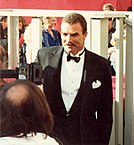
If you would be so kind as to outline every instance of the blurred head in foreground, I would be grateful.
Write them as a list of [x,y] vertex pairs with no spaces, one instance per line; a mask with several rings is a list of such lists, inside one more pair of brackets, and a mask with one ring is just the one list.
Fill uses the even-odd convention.
[[0,116],[0,135],[1,137],[6,136],[16,136],[20,134],[22,135],[20,136],[27,136],[28,133],[36,134],[37,132],[41,132],[46,134],[46,135],[50,133],[53,127],[53,118],[51,113],[49,109],[48,102],[47,104],[46,98],[42,91],[33,83],[27,80],[16,80],[5,85],[1,91],[0,92],[0,111],[1,109]]

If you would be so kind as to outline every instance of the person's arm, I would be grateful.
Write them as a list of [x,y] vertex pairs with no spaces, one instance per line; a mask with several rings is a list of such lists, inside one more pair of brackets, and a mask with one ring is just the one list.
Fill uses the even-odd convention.
[[61,35],[59,31],[56,32],[58,32],[59,42],[61,46],[62,44]]
[[42,33],[42,47],[49,47],[50,46],[48,40],[48,35],[44,30]]

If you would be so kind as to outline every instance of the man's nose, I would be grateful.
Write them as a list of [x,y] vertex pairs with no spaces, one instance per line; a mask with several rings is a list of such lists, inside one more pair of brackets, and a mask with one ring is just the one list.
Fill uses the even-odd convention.
[[66,38],[67,42],[71,42],[71,37],[69,33],[67,36],[67,40]]

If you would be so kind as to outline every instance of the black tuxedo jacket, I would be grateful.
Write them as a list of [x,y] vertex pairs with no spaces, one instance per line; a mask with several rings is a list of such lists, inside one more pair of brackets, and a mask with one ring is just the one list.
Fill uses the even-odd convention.
[[85,60],[84,65],[83,74],[80,87],[73,104],[69,112],[67,112],[61,96],[60,74],[61,70],[61,61],[63,49],[62,47],[52,47],[45,50],[41,49],[38,53],[38,59],[44,67],[44,91],[46,95],[49,104],[52,112],[54,116],[54,121],[55,121],[53,130],[52,135],[59,138],[63,143],[65,145],[108,145],[110,137],[112,125],[112,101],[113,103],[112,94],[112,88],[111,77],[109,69],[110,66],[108,61],[102,57],[99,56],[85,49]]

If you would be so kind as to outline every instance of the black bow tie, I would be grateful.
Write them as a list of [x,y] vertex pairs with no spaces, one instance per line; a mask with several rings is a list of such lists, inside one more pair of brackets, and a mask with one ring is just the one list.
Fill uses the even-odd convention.
[[85,49],[81,54],[80,53],[78,57],[75,57],[74,55],[74,57],[69,54],[68,53],[67,60],[68,61],[70,61],[72,58],[77,64],[80,60],[80,56],[84,53]]
[[70,61],[72,58],[77,64],[80,60],[80,57],[74,57],[69,54],[67,57],[67,61]]

